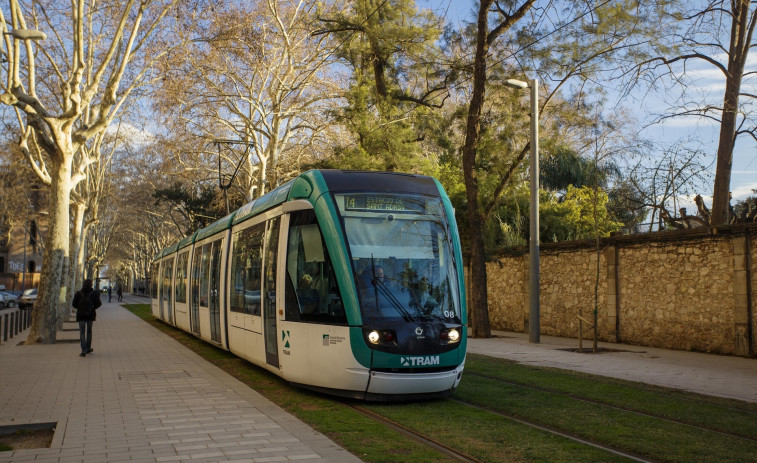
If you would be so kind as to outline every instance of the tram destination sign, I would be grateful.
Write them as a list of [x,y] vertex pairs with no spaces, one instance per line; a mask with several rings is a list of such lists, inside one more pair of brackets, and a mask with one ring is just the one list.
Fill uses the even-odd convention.
[[413,198],[391,195],[371,194],[344,195],[345,205],[345,210],[350,211],[392,212],[403,213],[419,213],[421,214],[425,212],[425,201],[419,198]]

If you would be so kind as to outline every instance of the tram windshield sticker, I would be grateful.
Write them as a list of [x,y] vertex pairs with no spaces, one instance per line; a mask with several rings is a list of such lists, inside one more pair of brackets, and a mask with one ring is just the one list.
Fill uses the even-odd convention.
[[356,194],[352,195],[344,195],[345,206],[345,210],[350,211],[392,212],[403,213],[425,213],[426,206],[425,201],[415,198],[401,197],[394,195],[366,194]]

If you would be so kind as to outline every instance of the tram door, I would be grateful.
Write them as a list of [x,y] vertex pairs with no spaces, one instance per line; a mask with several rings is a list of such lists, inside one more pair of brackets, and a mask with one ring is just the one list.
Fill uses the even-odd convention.
[[209,296],[210,302],[209,308],[210,314],[210,320],[211,338],[213,341],[220,342],[220,299],[219,301],[220,289],[221,251],[223,239],[212,242],[210,277],[210,292]]
[[194,334],[200,336],[200,331],[199,309],[200,299],[200,277],[202,266],[202,245],[195,248],[192,262],[191,285],[190,318],[191,329]]
[[277,318],[276,307],[276,277],[280,219],[278,217],[268,222],[268,229],[266,234],[265,253],[265,272],[263,293],[264,315],[265,338],[266,362],[271,365],[279,367]]
[[173,272],[173,257],[164,261],[164,273],[160,311],[161,318],[169,323],[172,323],[171,287]]

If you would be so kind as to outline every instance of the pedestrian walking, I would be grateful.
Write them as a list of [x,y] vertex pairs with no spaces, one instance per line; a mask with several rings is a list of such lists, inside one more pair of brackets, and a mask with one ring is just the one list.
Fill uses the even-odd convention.
[[108,300],[109,304],[111,302],[112,294],[112,286],[109,286],[108,289]]
[[84,357],[89,353],[94,352],[91,346],[92,342],[92,326],[96,316],[96,309],[101,306],[100,293],[93,289],[93,284],[91,279],[85,279],[81,289],[75,293],[72,303],[73,307],[77,309],[76,320],[79,324],[81,352],[79,356]]
[[122,288],[120,285],[117,290],[117,300],[118,302],[122,302],[123,294]]

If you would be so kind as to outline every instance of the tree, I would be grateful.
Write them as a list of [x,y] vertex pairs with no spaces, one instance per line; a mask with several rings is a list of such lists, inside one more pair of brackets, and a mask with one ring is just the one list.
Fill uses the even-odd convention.
[[[176,227],[180,236],[186,236],[192,232],[208,225],[216,219],[225,215],[225,210],[221,209],[217,196],[217,191],[214,185],[201,185],[197,188],[192,187],[188,188],[176,181],[171,187],[156,189],[153,194],[156,206],[163,204],[167,205],[169,211],[168,215]],[[193,190],[199,190],[196,195]]]
[[315,154],[324,152],[323,133],[326,129],[325,113],[334,103],[336,91],[325,69],[329,62],[330,42],[326,36],[311,34],[313,17],[318,2],[301,0],[276,1],[266,0],[249,7],[236,4],[228,6],[209,4],[203,12],[205,18],[197,31],[174,31],[187,43],[181,53],[164,62],[164,75],[155,104],[157,111],[172,115],[166,119],[174,138],[182,139],[185,143],[173,156],[183,164],[188,163],[209,179],[216,164],[205,162],[209,150],[216,156],[216,147],[211,146],[216,139],[236,140],[240,143],[219,145],[217,154],[232,171],[241,162],[238,184],[245,200],[250,201],[292,176],[303,162],[311,161]]
[[[544,8],[534,9],[535,1],[495,2],[491,0],[482,0],[479,5],[475,30],[475,47],[472,82],[462,155],[467,204],[468,235],[471,243],[471,335],[477,337],[490,336],[483,227],[506,187],[520,169],[520,165],[529,150],[529,144],[525,144],[506,169],[488,181],[494,185],[487,196],[482,196],[481,185],[487,173],[482,167],[480,159],[483,114],[489,82],[487,73],[495,63],[502,63],[504,59],[495,60],[491,49],[503,35],[511,34],[507,47],[501,47],[505,56],[519,55],[518,63],[529,62],[530,66],[519,69],[521,73],[534,69],[543,69],[546,74],[539,81],[551,83],[546,96],[539,104],[541,114],[548,103],[570,82],[577,82],[574,100],[579,108],[586,105],[586,96],[599,85],[590,85],[602,68],[597,64],[605,62],[620,50],[635,46],[634,38],[650,30],[641,26],[647,13],[638,4],[621,1],[596,4],[592,2],[551,2]],[[497,75],[499,82],[514,76]],[[519,28],[514,27],[522,21],[527,22]],[[528,54],[519,50],[532,50]]]
[[[652,231],[656,221],[659,229],[664,228],[664,223],[679,228],[690,228],[694,224],[698,226],[709,226],[710,218],[701,214],[690,213],[680,206],[686,198],[691,199],[697,189],[705,184],[709,167],[704,161],[705,154],[701,150],[675,144],[671,146],[662,146],[652,150],[662,152],[658,159],[643,158],[631,167],[627,180],[632,187],[633,195],[626,198],[636,203],[636,208],[646,208],[652,211],[648,231]],[[683,224],[678,227],[673,224]]]
[[345,92],[346,107],[339,111],[334,111],[336,118],[352,136],[336,149],[336,155],[330,164],[355,169],[399,171],[423,173],[434,163],[421,147],[426,135],[423,121],[441,106],[447,96],[451,72],[440,67],[441,55],[437,44],[441,33],[441,20],[431,12],[418,10],[412,0],[361,0],[350,3],[345,11],[323,12],[320,19],[324,26],[323,32],[335,35],[341,45],[335,52],[349,68],[351,73],[349,87]]
[[[673,1],[673,7],[666,7],[663,11],[661,24],[669,31],[664,42],[652,42],[653,46],[646,53],[635,56],[637,64],[633,82],[643,79],[655,84],[661,77],[667,77],[682,90],[680,100],[661,119],[673,117],[694,116],[716,121],[720,130],[717,149],[711,220],[714,226],[729,223],[730,184],[734,146],[739,135],[748,135],[757,141],[757,123],[751,106],[757,96],[742,88],[743,80],[755,72],[748,64],[749,51],[755,45],[753,35],[757,19],[757,3],[749,0],[709,0],[705,2]],[[713,102],[705,97],[701,100],[693,99],[695,83],[686,72],[697,64],[703,64],[717,71],[723,78],[725,82],[721,103]]]
[[[741,201],[737,202],[733,211],[735,222],[740,223],[744,223],[757,222],[757,196],[750,196]],[[753,194],[757,195],[757,190],[751,190]]]
[[[101,5],[79,0],[72,1],[70,10],[59,8],[55,2],[40,1],[21,3],[17,0],[11,0],[8,10],[0,9],[0,27],[3,37],[0,53],[3,63],[0,79],[0,103],[12,107],[16,112],[20,136],[19,146],[33,169],[50,191],[50,222],[38,297],[32,315],[32,327],[26,343],[55,343],[56,329],[71,297],[65,283],[68,272],[70,246],[69,237],[70,227],[69,208],[72,189],[84,178],[83,169],[94,161],[82,150],[86,143],[109,126],[126,100],[146,76],[151,60],[160,58],[161,53],[153,54],[139,63],[140,69],[134,69],[150,38],[177,0],[131,1]],[[38,66],[38,53],[44,57],[42,66]],[[49,34],[41,33],[40,28],[48,30]]]

